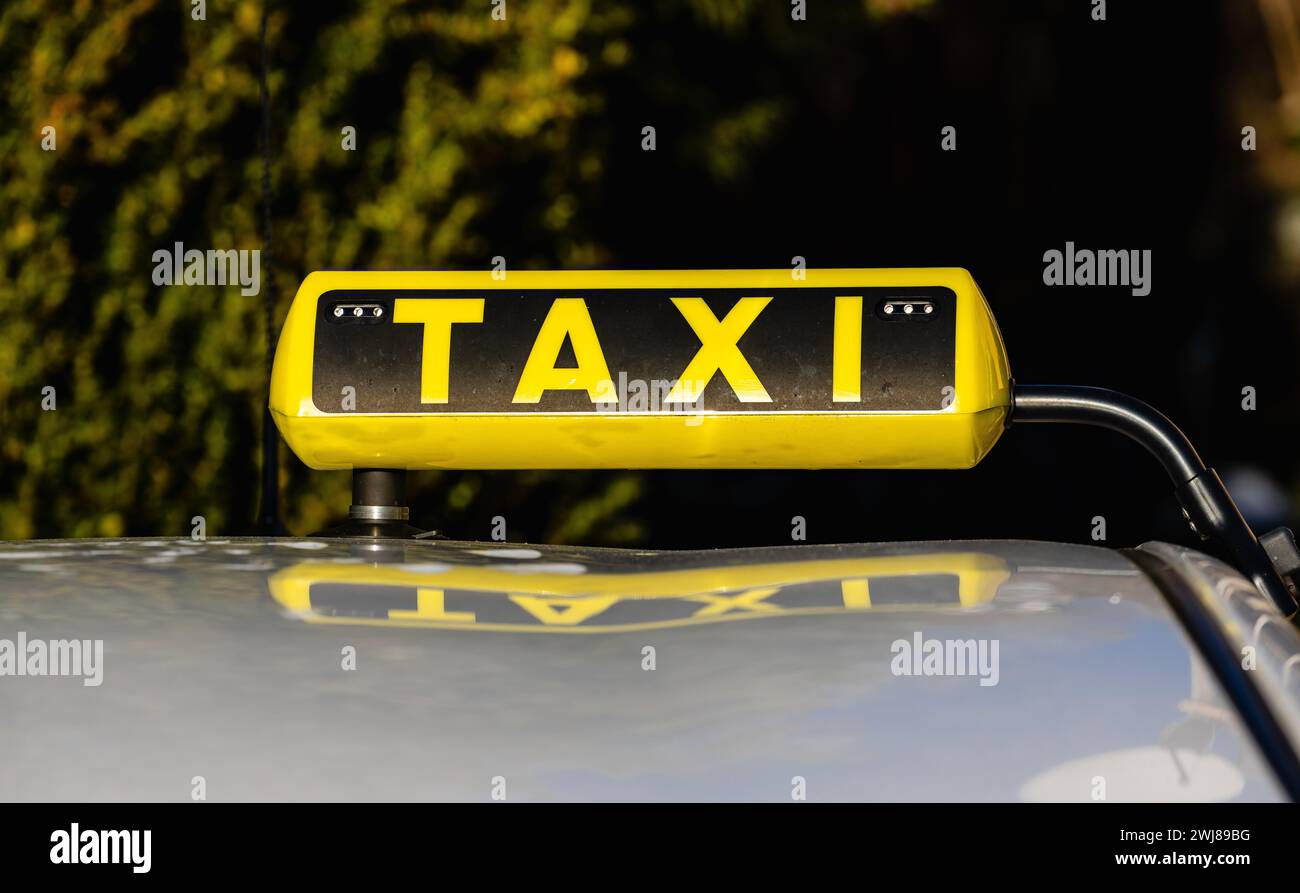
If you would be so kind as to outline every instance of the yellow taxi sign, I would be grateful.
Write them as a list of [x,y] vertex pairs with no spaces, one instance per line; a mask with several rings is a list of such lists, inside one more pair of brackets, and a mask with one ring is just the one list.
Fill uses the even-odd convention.
[[854,270],[791,270],[513,272],[500,279],[490,272],[316,272],[306,278],[294,299],[276,351],[270,398],[272,415],[294,453],[313,468],[963,468],[976,464],[999,438],[1010,403],[1010,373],[1001,337],[983,296],[965,269]]

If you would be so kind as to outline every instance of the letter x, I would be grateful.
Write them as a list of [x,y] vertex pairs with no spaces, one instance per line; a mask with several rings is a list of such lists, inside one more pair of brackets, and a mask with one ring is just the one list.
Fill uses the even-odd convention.
[[771,297],[746,297],[739,300],[720,322],[702,299],[693,297],[671,299],[701,341],[700,347],[662,403],[696,403],[705,387],[717,371],[721,372],[741,402],[772,402],[770,397],[754,371],[737,346],[738,341],[770,301]]
[[691,600],[704,603],[704,606],[691,617],[708,617],[728,613],[735,610],[745,610],[757,613],[778,613],[782,610],[778,605],[767,604],[764,600],[778,591],[780,587],[772,587],[747,590],[732,596],[703,594],[691,596]]

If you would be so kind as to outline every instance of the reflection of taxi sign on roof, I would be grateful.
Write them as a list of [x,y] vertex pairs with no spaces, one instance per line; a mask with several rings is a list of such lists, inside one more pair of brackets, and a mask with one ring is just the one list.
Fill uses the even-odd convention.
[[307,464],[317,468],[762,467],[968,467],[978,462],[998,438],[1010,400],[1008,368],[1001,340],[983,296],[965,270],[812,270],[800,281],[786,271],[512,273],[502,282],[485,273],[316,273],[304,281],[287,319],[275,361],[271,408],[289,444]]
[[960,551],[843,559],[660,570],[631,570],[570,575],[542,570],[521,573],[519,567],[457,565],[428,569],[400,564],[358,565],[307,561],[271,576],[272,598],[298,618],[317,623],[520,632],[628,632],[739,620],[926,608],[966,608],[990,602],[1010,573],[1005,562],[994,555]]
[[[344,533],[410,537],[403,489],[406,470],[429,468],[962,468],[974,465],[991,449],[1007,422],[1068,422],[1107,426],[1139,441],[1162,462],[1193,529],[1223,546],[1243,573],[1288,616],[1296,610],[1288,577],[1300,564],[1291,532],[1279,529],[1260,542],[1241,517],[1222,483],[1173,423],[1142,402],[1099,388],[1015,386],[997,325],[973,278],[962,269],[887,269],[879,270],[810,270],[795,280],[790,271],[522,272],[497,281],[488,273],[314,273],[305,280],[292,304],[276,351],[269,410],[293,451],[312,468],[354,470],[353,503]],[[655,399],[628,399],[652,385]]]

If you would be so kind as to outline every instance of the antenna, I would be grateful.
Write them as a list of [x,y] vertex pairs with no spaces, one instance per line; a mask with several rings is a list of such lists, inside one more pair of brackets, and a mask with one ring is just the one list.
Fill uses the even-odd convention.
[[[267,4],[263,3],[260,32],[260,95],[262,122],[262,267],[266,292],[264,304],[265,342],[265,360],[268,388],[271,376],[275,342],[274,319],[274,280],[271,274],[271,248],[270,115],[268,76],[267,23]],[[262,424],[262,461],[260,514],[258,528],[264,536],[286,535],[287,531],[280,517],[278,483],[279,435],[270,413],[269,406],[264,406]]]

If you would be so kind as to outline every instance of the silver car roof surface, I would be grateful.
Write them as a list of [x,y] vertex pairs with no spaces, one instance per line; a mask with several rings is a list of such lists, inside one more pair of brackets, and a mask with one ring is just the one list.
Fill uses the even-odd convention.
[[[1125,554],[1102,548],[1033,542],[976,541],[661,552],[458,542],[227,538],[0,542],[0,642],[102,639],[102,679],[0,675],[0,800],[189,800],[201,775],[208,800],[581,800],[884,800],[1275,800],[1283,794],[1159,591]],[[923,663],[902,662],[905,648],[973,642],[997,675],[967,665],[965,675],[925,675]],[[355,649],[355,670],[343,669],[346,647]]]

